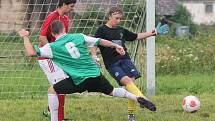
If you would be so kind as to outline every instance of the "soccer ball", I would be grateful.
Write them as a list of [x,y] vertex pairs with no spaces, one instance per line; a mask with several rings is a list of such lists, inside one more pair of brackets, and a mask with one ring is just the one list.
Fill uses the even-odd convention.
[[182,104],[183,109],[187,112],[192,113],[197,111],[200,107],[200,102],[198,98],[194,96],[190,95],[192,96],[187,96],[183,99]]

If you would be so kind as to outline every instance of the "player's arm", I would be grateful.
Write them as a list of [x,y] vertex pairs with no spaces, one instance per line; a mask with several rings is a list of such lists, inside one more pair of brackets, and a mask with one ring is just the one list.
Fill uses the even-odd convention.
[[[90,52],[91,56],[96,64],[100,66],[101,66],[100,60],[98,56],[97,55],[97,48],[99,47],[96,46],[94,46],[90,48]],[[101,32],[101,28],[98,28],[98,29],[94,37],[99,38],[101,37],[98,37],[100,32]]]
[[93,46],[95,47],[90,47],[90,52],[91,56],[95,63],[99,66],[101,66],[99,57],[97,55],[97,46]]
[[157,27],[153,30],[150,32],[146,32],[138,33],[137,38],[139,40],[141,40],[151,36],[164,35],[168,33],[169,32],[169,28],[168,24],[164,24],[158,23]]
[[121,55],[124,55],[125,53],[124,48],[121,46],[110,41],[103,39],[102,38],[99,44],[100,45],[106,47],[108,47],[115,48],[117,52]]
[[43,47],[39,48],[37,45],[33,46],[29,39],[28,34],[29,36],[29,32],[23,29],[18,32],[20,36],[21,37],[22,37],[24,44],[24,46],[27,56],[33,57],[31,56],[38,56],[48,58],[52,58],[52,51],[49,43],[45,44]]
[[40,35],[39,39],[40,39],[41,44],[44,45],[48,43],[48,40],[46,36],[44,36]]
[[18,32],[20,36],[21,37],[22,37],[24,44],[24,45],[26,52],[27,56],[35,56],[36,54],[36,52],[31,42],[30,41],[28,35],[29,37],[29,32],[23,29]]
[[151,31],[153,32],[146,32],[138,33],[137,38],[135,39],[140,40],[141,40],[151,36],[155,35],[155,31]]
[[110,41],[104,39],[96,38],[84,35],[83,35],[85,39],[86,45],[89,47],[91,47],[99,45],[106,47],[109,47],[117,49],[116,50],[120,55],[124,55],[125,53],[125,52],[122,46],[120,46]]
[[95,47],[90,47],[90,52],[91,56],[96,56],[97,54],[97,46],[93,46]]

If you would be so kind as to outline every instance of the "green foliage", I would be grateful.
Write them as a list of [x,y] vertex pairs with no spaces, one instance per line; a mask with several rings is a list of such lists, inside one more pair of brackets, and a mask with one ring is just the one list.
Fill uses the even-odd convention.
[[[195,26],[198,26],[194,24],[192,20],[192,17],[188,10],[183,6],[182,5],[178,5],[176,8],[176,12],[175,15],[171,16],[169,19],[181,25],[185,26],[189,26],[190,28],[190,33],[193,35],[195,35],[197,31],[197,27]],[[175,30],[178,25],[176,23],[176,26],[172,26],[172,29]],[[173,32],[175,32],[174,30]]]
[[211,35],[210,36],[206,36],[203,34],[199,34],[194,38],[190,40],[187,39],[183,40],[178,39],[169,37],[161,37],[157,38],[157,49],[156,56],[157,54],[156,63],[156,70],[157,74],[187,74],[191,72],[201,72],[205,73],[215,71],[215,47],[214,49],[215,43],[215,36]]
[[214,26],[206,26],[200,25],[202,26],[196,26],[198,31],[197,30],[196,35],[191,38],[180,39],[168,36],[166,36],[156,37],[156,73],[165,75],[168,74],[186,74],[195,72],[206,73],[214,72],[215,70],[215,52],[214,54],[215,48],[215,35],[214,37],[215,31]]
[[191,15],[185,7],[181,5],[178,5],[176,8],[176,12],[174,16],[171,17],[171,19],[178,23],[181,23],[183,25],[187,25],[193,22],[192,21]]

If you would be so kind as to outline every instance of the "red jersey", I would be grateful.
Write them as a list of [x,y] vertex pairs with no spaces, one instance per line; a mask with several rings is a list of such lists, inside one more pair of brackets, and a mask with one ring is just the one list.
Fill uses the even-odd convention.
[[[46,17],[46,18],[41,28],[40,35],[42,36],[46,36],[48,40],[49,43],[53,42],[57,39],[53,36],[52,36],[51,32],[51,28],[50,27],[51,23],[55,20],[59,20],[63,23],[65,28],[65,32],[68,33],[68,31],[69,19],[67,15],[62,16],[60,15],[59,14],[57,10],[56,10],[52,12]],[[40,60],[44,58],[39,58],[36,60]],[[41,45],[41,42],[39,46],[41,47],[44,45]]]
[[50,24],[53,22],[51,21],[57,20],[61,20],[59,21],[63,22],[65,28],[66,34],[68,31],[68,27],[69,21],[68,16],[64,15],[65,16],[60,16],[58,12],[59,11],[54,11],[50,13],[45,20],[42,26],[40,34],[42,36],[46,36],[48,40],[48,42],[52,42],[55,41],[56,38],[54,36],[53,37],[51,33]]

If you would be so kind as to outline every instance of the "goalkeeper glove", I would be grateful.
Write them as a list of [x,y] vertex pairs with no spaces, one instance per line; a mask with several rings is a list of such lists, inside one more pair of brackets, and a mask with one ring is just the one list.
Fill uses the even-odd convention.
[[168,33],[169,32],[169,28],[168,24],[163,24],[163,25],[160,23],[159,22],[156,28],[156,35],[164,35]]

